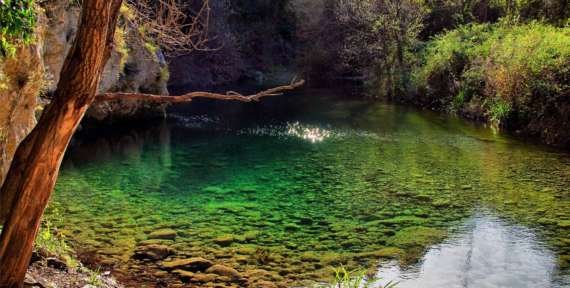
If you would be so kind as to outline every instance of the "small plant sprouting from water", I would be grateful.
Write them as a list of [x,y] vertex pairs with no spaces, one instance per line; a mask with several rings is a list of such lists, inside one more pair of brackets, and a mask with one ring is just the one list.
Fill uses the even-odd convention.
[[323,286],[317,286],[323,288],[397,288],[398,282],[391,281],[384,285],[375,284],[379,279],[372,277],[368,276],[365,270],[347,270],[343,265],[337,268],[333,268],[335,279],[331,284],[326,284]]

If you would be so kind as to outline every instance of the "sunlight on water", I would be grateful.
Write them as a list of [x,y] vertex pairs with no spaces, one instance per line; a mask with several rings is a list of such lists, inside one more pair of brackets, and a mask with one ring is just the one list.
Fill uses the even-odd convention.
[[317,127],[309,127],[301,125],[298,121],[293,123],[287,123],[287,135],[297,137],[308,141],[313,143],[320,142],[331,136],[331,132],[325,129]]
[[[314,143],[319,143],[328,140],[342,140],[351,137],[358,137],[386,141],[391,141],[391,139],[379,137],[376,133],[362,130],[353,130],[347,131],[340,129],[336,129],[329,126],[320,126],[307,124],[300,122],[288,122],[283,125],[266,125],[240,129],[235,132],[236,135],[243,136],[264,136],[299,139]],[[228,129],[227,132],[231,133],[232,129]]]

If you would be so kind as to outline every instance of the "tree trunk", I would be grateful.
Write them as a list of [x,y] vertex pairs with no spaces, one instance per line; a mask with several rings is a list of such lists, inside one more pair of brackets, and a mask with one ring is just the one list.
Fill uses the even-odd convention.
[[1,190],[0,219],[5,220],[0,240],[0,287],[22,287],[31,256],[33,245],[43,213],[53,190],[63,156],[70,140],[88,107],[94,100],[101,75],[112,48],[115,28],[121,0],[83,0],[83,6],[81,20],[76,38],[64,64],[54,99],[44,112],[35,128],[18,147],[4,184]]

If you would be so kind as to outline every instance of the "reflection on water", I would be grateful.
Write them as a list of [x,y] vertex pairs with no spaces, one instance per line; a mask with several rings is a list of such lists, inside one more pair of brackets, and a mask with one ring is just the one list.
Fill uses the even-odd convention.
[[450,288],[545,287],[568,287],[561,284],[553,284],[556,276],[556,258],[553,252],[538,240],[534,232],[522,226],[510,224],[486,213],[479,213],[467,221],[455,237],[431,248],[426,254],[419,265],[404,270],[394,263],[382,266],[379,270],[378,275],[384,284],[389,281],[399,281],[399,288],[439,288],[443,287]]

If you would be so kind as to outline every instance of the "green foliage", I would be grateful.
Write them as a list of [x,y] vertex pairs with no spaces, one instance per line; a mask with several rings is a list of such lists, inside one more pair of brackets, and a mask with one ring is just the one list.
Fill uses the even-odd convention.
[[118,26],[115,31],[114,39],[115,45],[115,49],[120,56],[119,64],[121,72],[122,71],[123,71],[129,56],[129,48],[126,39],[127,35],[127,33],[124,27]]
[[[483,43],[488,39],[492,31],[492,25],[476,24],[473,24],[464,26],[445,34],[438,36],[428,44],[424,52],[423,57],[424,61],[420,69],[415,71],[414,79],[425,86],[432,76],[439,73],[445,73],[462,72],[464,62],[471,56],[475,55],[485,49],[475,49],[482,48]],[[456,66],[460,66],[458,70]]]
[[159,48],[154,42],[150,41],[146,41],[144,45],[148,52],[149,52],[154,56],[156,57],[156,54],[159,50]]
[[570,16],[570,9],[567,8],[566,0],[552,0],[548,1],[538,0],[491,0],[487,1],[473,0],[417,0],[427,12],[424,22],[426,27],[422,33],[422,39],[426,40],[433,36],[445,31],[455,29],[460,26],[472,23],[492,23],[501,18],[510,19],[515,21],[528,22],[535,20],[541,20],[555,25],[562,26],[566,25]]
[[390,288],[395,288],[399,283],[390,281],[385,285],[374,284],[378,280],[373,277],[368,277],[366,271],[362,270],[348,270],[343,266],[337,268],[333,268],[334,274],[334,279],[332,283],[324,285],[318,287],[325,288]]
[[169,69],[167,65],[166,65],[162,67],[161,66],[158,77],[160,82],[168,82],[168,81],[170,77],[170,73]]
[[543,20],[553,24],[562,26],[568,23],[568,19],[570,16],[570,10],[567,6],[567,0],[552,0],[548,1],[536,0],[493,0],[489,3],[491,8],[499,10],[501,15],[506,17],[524,20]]
[[503,120],[507,119],[509,114],[510,114],[512,109],[511,104],[500,100],[496,100],[498,101],[493,101],[489,106],[489,112],[491,119],[492,122],[500,124]]
[[56,232],[53,228],[50,221],[44,219],[41,227],[35,242],[35,249],[42,251],[46,254],[56,256],[64,260],[66,264],[73,268],[79,265],[78,261],[72,256],[72,250],[67,244],[64,239],[62,235],[56,235]]
[[80,265],[79,263],[73,255],[73,251],[66,241],[63,235],[59,234],[52,223],[55,222],[62,221],[62,216],[58,209],[51,209],[51,215],[47,218],[43,218],[41,226],[35,241],[35,249],[40,251],[44,254],[61,258],[69,267],[74,268]]
[[15,46],[21,42],[28,44],[33,40],[33,36],[36,19],[36,13],[34,5],[34,0],[6,0],[0,2],[0,57],[13,56],[16,50]]
[[127,3],[123,2],[120,8],[119,13],[122,18],[123,21],[133,21],[137,17],[136,13]]
[[[487,99],[485,107],[489,119],[498,123],[517,113],[519,117],[526,117],[538,108],[530,106],[539,103],[545,107],[559,100],[560,96],[568,94],[570,89],[568,83],[570,59],[570,27],[560,28],[537,22],[515,25],[507,19],[496,24],[470,24],[436,37],[427,46],[422,56],[422,65],[414,71],[413,78],[417,87],[426,92],[423,97],[449,98],[441,104],[455,109],[475,98]],[[444,77],[448,77],[446,84],[440,80]],[[450,83],[459,83],[451,88]]]

